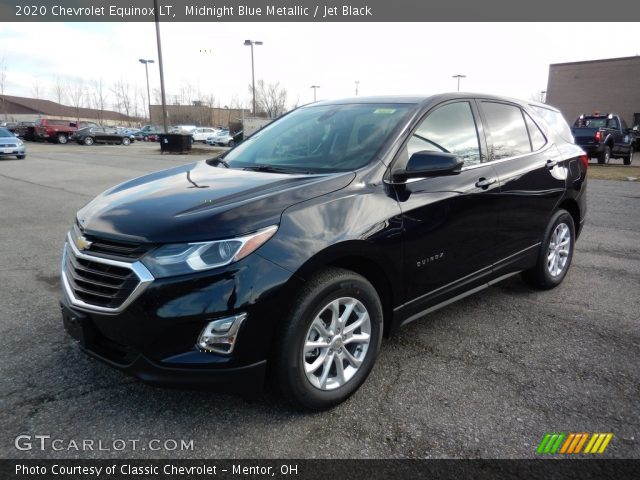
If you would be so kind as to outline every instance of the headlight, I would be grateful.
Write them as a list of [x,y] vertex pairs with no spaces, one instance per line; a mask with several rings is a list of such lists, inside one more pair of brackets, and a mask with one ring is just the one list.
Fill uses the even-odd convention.
[[245,236],[231,239],[206,242],[175,244],[164,245],[146,255],[141,261],[156,278],[175,276],[211,269],[227,265],[243,258],[255,251],[274,235],[278,227],[274,225]]
[[17,144],[17,146],[23,146],[24,144],[22,141],[18,141]]

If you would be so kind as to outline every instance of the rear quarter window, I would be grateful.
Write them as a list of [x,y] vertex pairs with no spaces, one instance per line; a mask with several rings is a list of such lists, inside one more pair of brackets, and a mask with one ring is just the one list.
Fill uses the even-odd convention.
[[534,105],[530,105],[534,112],[542,118],[546,122],[548,126],[565,140],[571,143],[574,143],[574,139],[570,128],[566,121],[561,113],[555,110]]

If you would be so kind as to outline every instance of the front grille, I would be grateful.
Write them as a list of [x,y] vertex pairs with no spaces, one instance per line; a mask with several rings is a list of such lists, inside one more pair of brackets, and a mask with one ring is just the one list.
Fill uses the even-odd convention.
[[85,257],[77,257],[71,248],[67,247],[64,267],[67,280],[74,297],[88,304],[110,309],[117,309],[127,300],[139,284],[141,280],[132,269],[100,262],[99,259],[90,260]]
[[85,251],[99,256],[114,257],[132,260],[136,260],[140,258],[150,250],[154,246],[150,244],[116,241],[96,237],[85,233],[81,231],[80,227],[76,224],[74,227],[74,234],[78,236],[82,235],[92,244]]

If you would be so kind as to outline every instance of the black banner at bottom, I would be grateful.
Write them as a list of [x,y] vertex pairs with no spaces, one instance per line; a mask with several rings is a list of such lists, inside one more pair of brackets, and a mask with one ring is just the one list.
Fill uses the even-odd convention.
[[541,460],[305,460],[178,460],[164,459],[142,460],[31,460],[2,459],[0,463],[0,479],[5,480],[21,479],[26,480],[44,479],[75,480],[99,479],[104,480],[162,479],[169,480],[198,480],[251,478],[336,480],[343,479],[440,479],[449,480],[476,479],[480,480],[541,478],[548,479],[623,479],[640,478],[640,460],[567,460],[563,459]]

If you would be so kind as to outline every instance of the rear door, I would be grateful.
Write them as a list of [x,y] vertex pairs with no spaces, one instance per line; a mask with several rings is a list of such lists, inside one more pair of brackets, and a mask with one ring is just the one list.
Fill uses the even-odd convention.
[[411,154],[420,151],[442,151],[456,154],[466,161],[460,174],[409,180],[406,184],[396,185],[398,199],[403,215],[404,239],[404,266],[407,301],[404,306],[403,316],[410,317],[461,292],[484,283],[491,272],[491,265],[495,258],[495,238],[498,220],[495,202],[498,186],[497,175],[492,165],[485,160],[484,137],[480,131],[476,107],[473,100],[455,100],[437,106],[428,113],[414,132],[407,145],[400,153],[393,168],[403,168]]
[[498,217],[499,226],[496,244],[499,254],[496,271],[507,268],[516,268],[518,264],[526,265],[536,254],[550,216],[564,193],[566,188],[567,166],[562,163],[557,149],[547,138],[543,130],[520,106],[506,102],[482,100],[478,102],[484,123],[491,164],[496,169],[500,184],[500,189],[497,195]]

